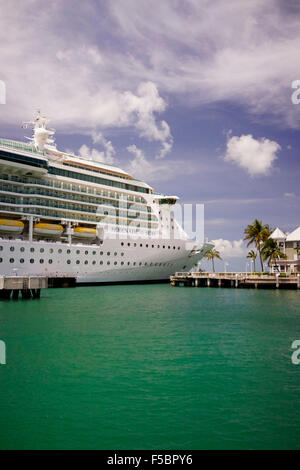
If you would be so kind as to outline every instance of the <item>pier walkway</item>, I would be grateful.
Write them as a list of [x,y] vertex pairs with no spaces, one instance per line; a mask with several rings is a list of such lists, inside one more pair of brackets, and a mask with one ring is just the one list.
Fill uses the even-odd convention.
[[176,272],[170,279],[171,286],[210,287],[259,288],[275,288],[296,289],[300,289],[300,274],[285,275],[264,273],[258,274],[254,273],[252,274],[239,272],[235,273],[219,273],[197,272]]

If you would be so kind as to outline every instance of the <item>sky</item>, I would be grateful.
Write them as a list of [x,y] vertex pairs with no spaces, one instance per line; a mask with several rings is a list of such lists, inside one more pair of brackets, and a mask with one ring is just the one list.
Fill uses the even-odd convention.
[[5,84],[6,104],[0,104],[0,123],[1,137],[25,140],[21,122],[30,120],[38,108],[51,119],[51,126],[56,129],[56,143],[58,148],[84,157],[117,165],[150,184],[159,192],[179,196],[182,204],[205,204],[205,237],[214,241],[224,260],[216,262],[216,269],[238,270],[246,270],[246,255],[249,250],[242,241],[244,228],[256,218],[271,226],[290,231],[299,226],[300,172],[298,149],[300,138],[300,78],[299,60],[300,40],[300,2],[296,0],[214,0],[88,0],[16,1],[0,0],[0,81]]

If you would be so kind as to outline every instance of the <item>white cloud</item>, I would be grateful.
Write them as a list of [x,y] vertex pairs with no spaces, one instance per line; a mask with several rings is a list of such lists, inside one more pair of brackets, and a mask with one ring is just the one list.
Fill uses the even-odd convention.
[[285,194],[284,192],[284,197],[291,198],[295,198],[296,196],[297,195],[293,192],[286,192]]
[[265,175],[269,173],[273,166],[273,163],[277,157],[277,153],[281,148],[277,142],[264,138],[256,139],[251,135],[232,136],[228,139],[227,144],[226,156],[224,157],[225,161],[233,163],[245,170],[252,176]]
[[225,240],[221,238],[220,239],[212,240],[212,242],[215,246],[215,249],[220,252],[221,257],[224,258],[236,258],[245,257],[249,251],[245,245],[242,239],[234,241]]
[[170,180],[179,174],[190,174],[194,172],[193,167],[186,162],[173,161],[171,164],[170,161],[161,161],[157,160],[151,161],[147,159],[143,151],[134,144],[127,147],[127,150],[134,156],[132,160],[130,160],[126,170],[135,177],[139,179],[143,179],[147,178],[147,181],[154,182]]

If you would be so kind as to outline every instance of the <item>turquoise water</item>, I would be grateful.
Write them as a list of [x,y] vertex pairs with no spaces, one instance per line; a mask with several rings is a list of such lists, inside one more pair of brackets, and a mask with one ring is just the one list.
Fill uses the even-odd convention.
[[0,365],[0,449],[277,449],[300,448],[300,367],[291,363],[291,342],[300,338],[300,292],[290,291],[202,288],[172,288],[168,285],[140,285],[136,286],[105,286],[70,289],[50,289],[43,292],[40,300],[0,301],[0,338],[7,343],[7,365]]

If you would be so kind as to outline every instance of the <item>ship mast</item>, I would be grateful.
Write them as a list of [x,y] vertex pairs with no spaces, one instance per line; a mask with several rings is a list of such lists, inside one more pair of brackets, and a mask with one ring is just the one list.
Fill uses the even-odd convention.
[[40,110],[38,110],[35,119],[32,121],[24,122],[22,126],[24,128],[33,127],[33,136],[28,140],[31,140],[34,146],[38,150],[55,150],[56,148],[54,139],[50,137],[55,134],[55,129],[48,129],[47,126],[50,121],[48,118],[42,115]]

